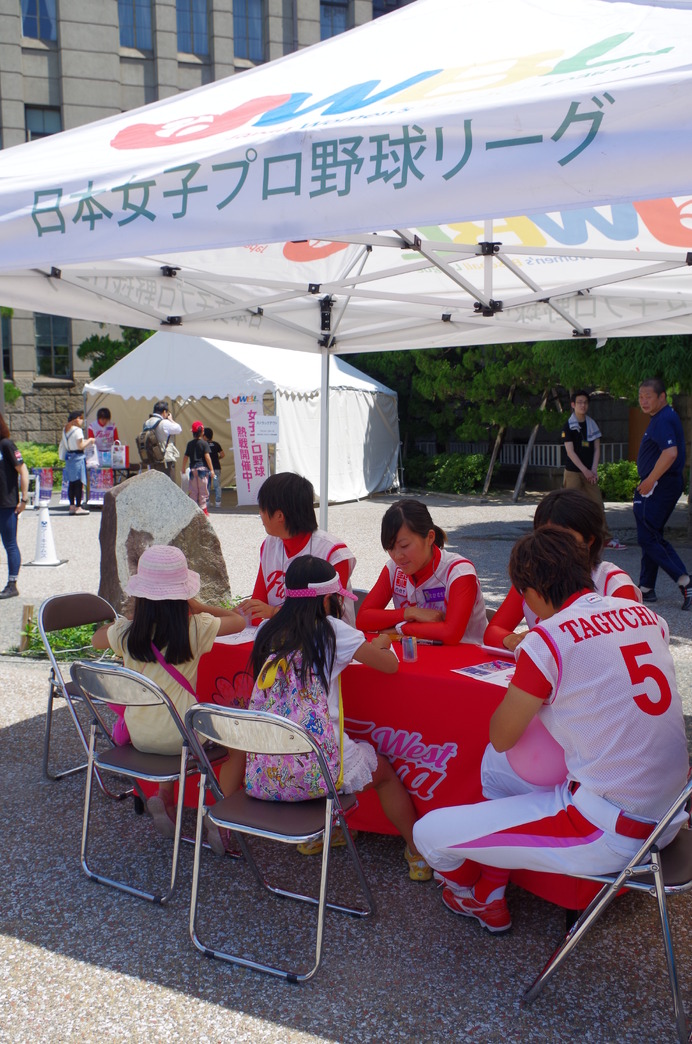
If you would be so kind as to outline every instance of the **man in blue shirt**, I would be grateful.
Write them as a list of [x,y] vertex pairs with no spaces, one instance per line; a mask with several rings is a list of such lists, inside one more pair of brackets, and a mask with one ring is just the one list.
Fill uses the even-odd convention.
[[639,404],[642,412],[651,418],[641,442],[637,460],[637,468],[641,480],[635,492],[633,506],[639,543],[642,551],[639,585],[645,602],[657,601],[655,585],[659,567],[665,571],[679,587],[683,598],[682,610],[689,610],[692,605],[692,588],[686,567],[672,546],[663,536],[664,528],[683,490],[683,474],[685,462],[685,441],[681,420],[668,403],[664,383],[657,379],[647,379],[639,387]]

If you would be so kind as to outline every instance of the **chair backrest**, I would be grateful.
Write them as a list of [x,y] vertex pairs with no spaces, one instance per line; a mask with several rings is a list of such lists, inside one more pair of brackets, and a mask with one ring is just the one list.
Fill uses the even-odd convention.
[[45,600],[39,609],[38,624],[39,632],[44,640],[47,633],[61,629],[93,623],[103,623],[115,620],[117,615],[114,608],[107,600],[88,592],[80,592],[70,594],[53,596]]
[[165,705],[174,720],[184,742],[189,744],[189,735],[185,724],[166,692],[145,676],[124,666],[108,663],[78,661],[72,664],[70,671],[72,679],[79,687],[91,709],[100,720],[98,709],[94,707],[94,703],[110,703],[125,706],[156,706]]
[[[194,749],[199,761],[208,763],[198,738],[204,739],[228,748],[258,754],[299,754],[310,753],[316,756],[322,777],[326,783],[329,798],[338,802],[338,797],[334,783],[320,746],[304,728],[296,722],[265,711],[221,707],[211,704],[197,704],[189,709],[186,715],[186,723]],[[207,773],[211,787],[217,793],[216,781],[213,774]]]

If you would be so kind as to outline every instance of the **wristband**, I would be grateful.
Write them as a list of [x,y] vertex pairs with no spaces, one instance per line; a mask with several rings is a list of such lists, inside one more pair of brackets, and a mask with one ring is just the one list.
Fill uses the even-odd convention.
[[405,633],[403,629],[405,625],[405,621],[402,622],[398,623],[397,623],[395,627],[396,632],[401,635]]

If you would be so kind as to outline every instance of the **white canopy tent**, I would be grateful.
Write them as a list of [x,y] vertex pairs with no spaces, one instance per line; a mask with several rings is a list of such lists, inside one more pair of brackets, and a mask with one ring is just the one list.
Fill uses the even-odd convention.
[[[228,397],[253,394],[268,396],[279,420],[279,440],[276,446],[276,471],[294,471],[307,477],[320,493],[320,399],[321,369],[319,356],[268,347],[259,352],[255,346],[159,332],[85,387],[87,418],[94,417],[98,408],[108,406],[118,427],[120,439],[134,449],[134,439],[155,400],[162,398],[170,400],[174,418],[184,427],[178,442],[182,452],[193,421],[198,418],[211,428],[228,455],[221,468],[225,483],[233,476]],[[329,498],[336,502],[358,499],[398,485],[399,432],[396,393],[334,356],[329,371],[330,442],[329,447]]]
[[[330,353],[584,337],[628,336],[692,332],[692,234],[689,223],[692,140],[692,3],[680,0],[420,0],[390,15],[273,63],[143,108],[0,153],[0,302],[9,306],[323,354],[322,387],[325,391]],[[326,444],[323,440],[323,483],[326,489]]]

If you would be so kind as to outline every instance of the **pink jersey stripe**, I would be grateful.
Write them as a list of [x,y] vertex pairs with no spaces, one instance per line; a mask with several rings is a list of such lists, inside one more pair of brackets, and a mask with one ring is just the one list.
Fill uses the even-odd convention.
[[568,836],[533,834],[529,832],[524,834],[499,832],[491,834],[454,845],[448,846],[452,848],[458,848],[466,850],[488,848],[569,848],[593,843],[601,837],[604,832],[595,827],[592,833],[580,836]]

